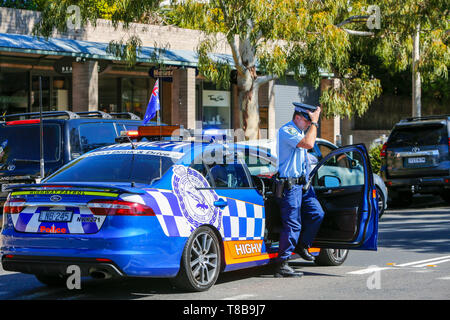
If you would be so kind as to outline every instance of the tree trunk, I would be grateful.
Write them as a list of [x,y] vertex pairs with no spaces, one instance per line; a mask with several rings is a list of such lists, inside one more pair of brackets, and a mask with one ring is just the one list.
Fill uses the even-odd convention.
[[417,25],[413,40],[412,78],[412,117],[421,117],[421,79],[419,69],[418,71],[420,56],[420,25]]
[[248,140],[255,140],[259,138],[259,123],[260,119],[259,114],[258,97],[259,85],[256,81],[256,77],[253,76],[252,72],[247,70],[243,76],[238,75],[239,99],[239,105],[241,106],[241,110],[243,114],[243,129],[245,132],[245,138]]

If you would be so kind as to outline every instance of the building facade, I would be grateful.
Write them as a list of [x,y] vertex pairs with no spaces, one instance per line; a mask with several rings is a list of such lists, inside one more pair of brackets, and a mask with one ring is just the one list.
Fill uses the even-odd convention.
[[[55,32],[49,39],[33,36],[33,28],[40,16],[40,12],[4,8],[0,8],[0,114],[32,112],[39,111],[39,82],[41,78],[44,111],[57,110],[82,111],[131,112],[143,118],[155,81],[160,78],[161,121],[165,123],[180,124],[187,128],[200,129],[214,128],[237,129],[241,127],[241,111],[238,104],[238,93],[235,83],[228,89],[219,88],[199,76],[197,68],[196,48],[203,35],[200,31],[163,26],[132,24],[131,32],[122,30],[121,25],[116,30],[108,20],[99,20],[95,28],[89,25],[78,30],[70,30],[64,34]],[[259,90],[260,128],[267,133],[263,137],[274,138],[278,128],[291,119],[293,110],[292,101],[298,101],[318,105],[321,90],[328,80],[324,78],[321,87],[316,89],[308,85],[300,86],[289,75],[285,79],[268,82]],[[129,68],[126,63],[108,53],[109,42],[123,38],[130,34],[137,33],[142,41],[142,49],[135,67]],[[335,143],[336,137],[341,134],[342,119],[321,119],[320,136]],[[231,58],[231,52],[225,40],[216,53]],[[155,65],[155,54],[163,63],[163,67]],[[162,47],[167,49],[162,52],[157,49]]]

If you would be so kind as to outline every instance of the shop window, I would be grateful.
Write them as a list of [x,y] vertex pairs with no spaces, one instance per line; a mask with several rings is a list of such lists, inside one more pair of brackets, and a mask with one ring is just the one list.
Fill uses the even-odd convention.
[[61,111],[66,110],[66,111],[70,109],[70,99],[69,94],[71,86],[70,79],[65,77],[53,77],[52,105],[55,110]]
[[118,86],[119,83],[117,78],[104,78],[100,77],[98,83],[98,96],[99,110],[109,113],[112,112],[118,112],[118,95],[117,93],[119,89]]
[[19,113],[23,113],[27,112],[28,106],[28,77],[26,72],[15,71],[13,72],[5,72],[1,71],[0,74],[0,111],[2,115],[6,112],[8,114]]
[[151,92],[148,79],[144,78],[122,78],[122,112],[131,112],[142,118],[145,114],[146,109],[148,102],[149,92]]
[[222,89],[222,90],[216,88],[215,86],[208,83],[203,83],[202,98],[202,115],[203,129],[213,128],[226,129],[230,128],[231,120],[231,92],[227,90]]
[[[40,89],[39,80],[40,76],[36,75],[33,75],[32,78],[31,104],[31,112],[39,112],[40,98],[39,93]],[[43,111],[52,111],[51,105],[50,92],[50,76],[42,76],[42,101]]]

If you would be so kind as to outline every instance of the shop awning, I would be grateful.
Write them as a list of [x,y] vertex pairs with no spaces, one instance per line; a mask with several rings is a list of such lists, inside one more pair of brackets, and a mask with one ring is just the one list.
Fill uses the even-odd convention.
[[[0,33],[0,51],[25,53],[45,55],[69,56],[82,58],[102,60],[121,60],[107,51],[109,44],[97,42],[79,40],[56,38],[46,38],[27,35]],[[142,47],[138,57],[137,62],[142,62],[155,63],[155,56],[158,61],[168,65],[172,65],[192,67],[196,67],[198,63],[197,53],[193,51],[182,50],[160,49],[152,47]],[[232,55],[221,54],[215,54],[214,59],[224,60],[234,65]]]

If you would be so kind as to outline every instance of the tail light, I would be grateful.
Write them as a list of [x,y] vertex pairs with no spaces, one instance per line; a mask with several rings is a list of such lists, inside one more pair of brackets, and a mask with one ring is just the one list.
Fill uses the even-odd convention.
[[5,202],[3,212],[5,214],[17,214],[21,212],[25,206],[26,200],[21,198],[16,198],[18,199],[9,199]]
[[38,119],[32,119],[30,120],[19,120],[6,122],[6,125],[10,126],[15,125],[31,124],[35,124],[40,123],[40,120]]
[[91,211],[94,215],[117,215],[140,216],[155,216],[153,209],[145,205],[138,203],[134,202],[130,202],[119,200],[92,200],[86,205]]
[[386,155],[387,143],[384,143],[380,152],[380,157],[386,157]]

